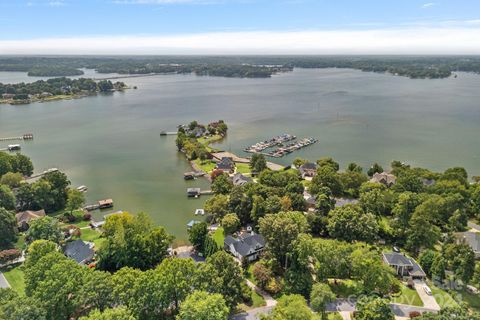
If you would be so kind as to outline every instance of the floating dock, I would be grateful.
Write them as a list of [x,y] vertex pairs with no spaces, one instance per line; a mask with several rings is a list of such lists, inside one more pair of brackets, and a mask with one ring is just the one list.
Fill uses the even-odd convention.
[[[279,136],[275,137],[267,141],[258,143],[252,146],[245,149],[244,151],[250,153],[255,153],[264,155],[270,157],[279,158],[284,156],[288,154],[306,147],[318,142],[318,140],[314,138],[304,138],[295,142],[288,143],[287,145],[284,145],[285,142],[289,142],[296,139],[296,137],[288,134],[286,134]],[[263,151],[276,146],[279,146],[273,150],[269,152]]]
[[11,141],[28,140],[33,140],[33,134],[29,133],[25,134],[23,136],[11,137],[0,138],[0,141]]
[[177,135],[178,135],[178,132],[170,131],[161,131],[160,134],[160,136]]

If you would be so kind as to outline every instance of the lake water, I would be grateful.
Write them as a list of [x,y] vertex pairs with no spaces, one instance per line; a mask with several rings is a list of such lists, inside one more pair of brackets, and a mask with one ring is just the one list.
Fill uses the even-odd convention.
[[[287,165],[297,156],[313,160],[326,156],[333,157],[344,166],[353,160],[366,168],[376,161],[387,167],[392,160],[402,160],[414,165],[440,170],[453,166],[463,166],[473,175],[480,175],[480,150],[478,142],[480,134],[480,76],[462,73],[456,78],[433,80],[413,80],[401,77],[342,69],[297,69],[293,72],[277,75],[270,79],[230,79],[215,77],[199,77],[192,75],[170,75],[124,79],[131,86],[138,86],[138,90],[73,100],[16,106],[0,105],[0,136],[20,135],[27,132],[35,133],[35,141],[22,143],[22,151],[33,159],[37,172],[55,166],[66,172],[75,186],[88,185],[88,202],[111,197],[115,203],[115,209],[133,212],[147,212],[154,220],[180,239],[186,239],[186,223],[195,217],[193,213],[196,208],[201,208],[205,199],[187,199],[185,193],[187,186],[209,187],[203,179],[185,183],[181,175],[190,168],[182,155],[177,152],[173,137],[159,137],[159,131],[174,130],[176,125],[195,120],[205,123],[223,118],[229,126],[228,138],[220,144],[221,148],[243,155],[243,147],[285,132],[301,137],[311,136],[320,140],[317,144],[275,161]],[[25,81],[25,74],[0,72],[0,82]],[[0,148],[8,144],[0,142]]]

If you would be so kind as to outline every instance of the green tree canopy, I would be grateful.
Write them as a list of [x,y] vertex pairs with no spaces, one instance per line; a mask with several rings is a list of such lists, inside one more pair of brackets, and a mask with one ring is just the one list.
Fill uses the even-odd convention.
[[14,213],[7,210],[1,207],[0,208],[0,248],[4,248],[3,249],[11,247],[17,240],[17,224],[16,219]]
[[195,291],[185,299],[181,306],[180,312],[176,320],[224,320],[228,318],[229,310],[221,294],[212,294],[202,291]]

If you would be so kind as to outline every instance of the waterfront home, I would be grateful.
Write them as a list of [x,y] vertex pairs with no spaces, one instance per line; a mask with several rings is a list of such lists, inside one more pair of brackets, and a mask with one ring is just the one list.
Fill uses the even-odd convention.
[[240,173],[236,173],[232,178],[232,181],[235,186],[242,186],[253,181],[252,178],[245,176],[244,175]]
[[388,265],[393,268],[398,276],[403,277],[410,277],[413,279],[425,279],[426,275],[421,267],[414,259],[407,256],[401,253],[393,252],[387,253],[382,253],[383,261]]
[[390,187],[395,184],[396,180],[396,177],[392,174],[385,172],[381,172],[383,173],[375,173],[371,179],[370,178],[370,182],[376,183],[380,183],[386,185],[384,186]]
[[93,249],[93,244],[89,244],[79,239],[78,240],[67,242],[63,249],[65,256],[74,260],[79,264],[84,265],[92,261],[95,253]]
[[45,211],[42,209],[43,210],[33,211],[26,211],[20,212],[16,214],[17,226],[20,231],[24,231],[28,230],[31,221],[38,219],[42,217],[45,217],[46,215]]
[[214,169],[220,170],[226,173],[230,174],[234,172],[235,168],[235,164],[232,158],[230,157],[224,157],[216,164],[216,168]]
[[468,244],[474,253],[476,259],[480,259],[480,233],[468,231],[469,232],[459,232],[454,234],[457,243],[464,243]]
[[307,162],[299,167],[299,171],[303,179],[309,177],[311,178],[315,176],[317,171],[317,164],[309,162]]
[[104,199],[106,200],[102,200],[98,201],[99,210],[100,209],[110,208],[113,207],[113,200],[111,199]]
[[265,241],[263,237],[259,234],[253,232],[242,235],[240,235],[237,239],[229,235],[224,240],[224,249],[229,252],[233,255],[240,260],[245,259],[250,262],[258,259],[260,254],[265,248]]
[[201,194],[201,189],[199,188],[187,188],[187,196],[190,197],[199,197]]
[[3,95],[2,93],[2,98],[5,99],[13,99],[15,95],[15,94],[8,93],[4,93]]

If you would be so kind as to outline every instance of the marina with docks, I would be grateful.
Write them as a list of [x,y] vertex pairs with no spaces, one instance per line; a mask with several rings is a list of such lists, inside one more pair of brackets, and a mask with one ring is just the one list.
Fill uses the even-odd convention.
[[[255,153],[260,154],[271,157],[279,158],[296,151],[311,145],[319,141],[313,137],[304,138],[294,142],[297,138],[296,136],[288,134],[283,134],[278,136],[272,138],[272,139],[257,143],[245,149],[244,151],[250,153]],[[266,150],[274,147],[278,147],[268,152],[264,150]],[[289,143],[285,145],[288,141]]]

